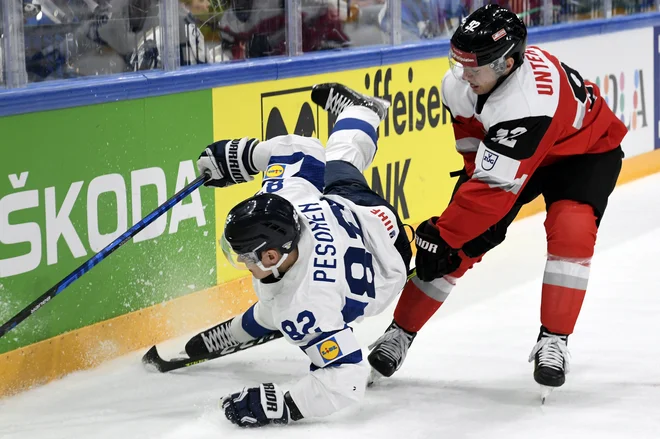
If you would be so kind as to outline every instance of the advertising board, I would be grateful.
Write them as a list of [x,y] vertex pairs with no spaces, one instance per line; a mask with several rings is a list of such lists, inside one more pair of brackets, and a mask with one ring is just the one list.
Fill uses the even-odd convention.
[[[195,160],[202,146],[211,141],[211,105],[208,91],[183,94],[0,118],[2,153],[0,167],[0,321],[6,321],[88,259],[197,176]],[[1,353],[81,327],[215,285],[215,258],[213,230],[213,197],[211,191],[196,191],[55,298],[0,341]]]
[[653,28],[638,29],[608,34],[604,36],[592,36],[544,44],[539,46],[555,55],[563,62],[575,69],[586,79],[597,84],[609,106],[628,128],[629,132],[621,144],[628,158],[654,150],[655,144],[655,102],[654,47]]

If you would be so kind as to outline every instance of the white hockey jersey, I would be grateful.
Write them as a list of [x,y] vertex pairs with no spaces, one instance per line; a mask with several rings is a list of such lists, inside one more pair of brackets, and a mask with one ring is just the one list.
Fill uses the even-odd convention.
[[407,269],[393,243],[400,232],[393,212],[385,206],[363,207],[335,195],[323,195],[325,163],[325,150],[317,139],[288,135],[274,138],[258,145],[259,154],[268,153],[267,166],[260,166],[257,158],[254,163],[264,172],[262,191],[276,193],[291,202],[298,213],[302,228],[298,259],[278,282],[267,284],[253,278],[254,289],[260,301],[232,322],[232,332],[239,341],[246,341],[276,330],[281,331],[287,340],[301,348],[311,360],[310,374],[288,390],[304,417],[326,416],[363,398],[369,370],[359,345],[348,324],[383,311],[400,292],[406,280]]

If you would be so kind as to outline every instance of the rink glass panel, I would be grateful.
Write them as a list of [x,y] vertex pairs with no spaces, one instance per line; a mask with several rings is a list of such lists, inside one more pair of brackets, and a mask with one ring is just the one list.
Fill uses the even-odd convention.
[[613,0],[612,3],[613,6],[612,11],[612,16],[623,15],[629,15],[639,13],[658,11],[658,3],[654,0]]
[[[132,0],[112,0],[109,5],[93,0],[44,0],[38,2],[24,0],[22,13],[11,19],[22,22],[25,46],[24,57],[8,57],[4,47],[0,54],[7,64],[24,63],[28,77],[7,83],[6,66],[0,82],[14,88],[32,82],[155,70],[172,70],[192,65],[279,56],[296,56],[306,52],[349,49],[374,45],[394,45],[437,38],[448,39],[468,14],[484,4],[484,0]],[[529,27],[656,11],[658,1],[652,0],[495,0],[517,13]],[[12,43],[15,48],[20,38],[8,36],[17,40]]]
[[90,0],[43,0],[24,13],[25,59],[29,82],[133,72],[161,68],[162,39],[158,0],[114,0],[107,5]]

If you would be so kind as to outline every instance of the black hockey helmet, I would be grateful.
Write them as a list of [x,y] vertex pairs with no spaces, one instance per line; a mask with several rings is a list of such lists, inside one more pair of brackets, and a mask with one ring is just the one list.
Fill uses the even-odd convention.
[[291,203],[279,195],[268,193],[261,193],[241,202],[231,209],[227,217],[221,244],[226,257],[236,268],[246,268],[243,264],[250,263],[260,265],[262,252],[269,249],[275,249],[283,255],[290,253],[298,244],[300,238],[301,228],[297,213]]
[[514,60],[514,69],[523,63],[523,56],[527,43],[527,29],[522,20],[514,13],[496,4],[489,4],[478,9],[465,18],[450,40],[450,50],[449,59],[453,69],[456,62],[461,66],[473,68],[488,65],[499,74],[505,72],[505,59],[511,56]]

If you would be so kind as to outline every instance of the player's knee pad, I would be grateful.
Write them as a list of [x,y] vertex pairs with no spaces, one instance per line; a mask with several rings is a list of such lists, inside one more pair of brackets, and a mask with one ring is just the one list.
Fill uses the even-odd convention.
[[363,107],[349,107],[341,113],[326,144],[326,161],[340,160],[350,163],[362,172],[371,164],[377,149],[377,137],[376,128],[380,122],[378,116],[370,109]]
[[590,259],[593,255],[597,233],[596,217],[590,205],[570,200],[562,200],[552,203],[548,211],[545,226],[547,237],[549,255],[560,258],[577,259]]

